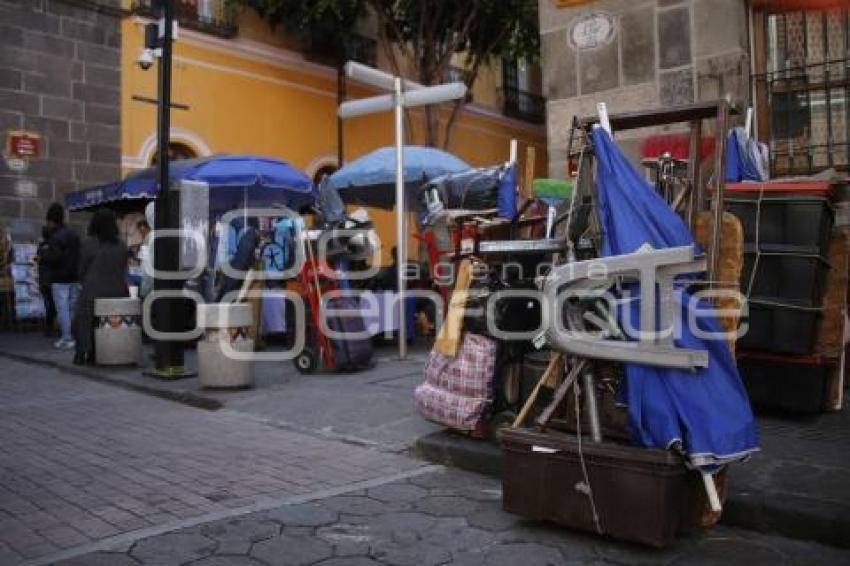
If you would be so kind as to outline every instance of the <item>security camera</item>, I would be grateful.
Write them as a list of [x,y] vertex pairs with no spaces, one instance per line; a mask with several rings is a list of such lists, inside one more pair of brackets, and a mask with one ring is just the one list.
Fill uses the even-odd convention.
[[137,60],[138,66],[143,70],[147,70],[153,65],[154,61],[154,53],[152,49],[147,48],[142,50]]

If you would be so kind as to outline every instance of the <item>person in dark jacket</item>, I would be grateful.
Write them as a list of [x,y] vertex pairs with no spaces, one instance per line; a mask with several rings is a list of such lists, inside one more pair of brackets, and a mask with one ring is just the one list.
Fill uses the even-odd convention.
[[61,335],[54,347],[62,349],[73,349],[75,345],[72,327],[79,293],[78,263],[80,244],[79,236],[64,224],[64,208],[58,203],[52,203],[48,209],[46,217],[47,226],[51,233],[42,258],[51,273],[51,289],[58,319]]
[[49,337],[54,336],[54,326],[57,316],[52,290],[53,275],[51,266],[43,259],[48,252],[49,248],[49,240],[53,231],[47,226],[42,227],[42,238],[39,243],[37,250],[38,272],[38,280],[39,290],[42,296],[45,307],[45,335]]
[[97,298],[121,298],[130,296],[126,280],[129,254],[127,246],[119,237],[119,231],[114,213],[108,210],[97,210],[92,218],[88,231],[89,238],[84,245],[80,254],[79,274],[82,285],[78,313],[75,364],[94,363],[94,303]]

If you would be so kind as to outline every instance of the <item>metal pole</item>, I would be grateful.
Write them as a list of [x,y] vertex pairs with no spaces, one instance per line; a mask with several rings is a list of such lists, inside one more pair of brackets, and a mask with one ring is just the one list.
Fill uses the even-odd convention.
[[404,228],[404,218],[405,214],[404,203],[404,146],[403,95],[401,78],[395,77],[394,81],[395,101],[396,170],[396,226],[397,272],[399,327],[399,359],[406,360],[407,350],[406,306],[405,291],[405,274],[407,257],[406,234]]
[[[170,191],[169,158],[172,58],[173,23],[174,19],[173,0],[160,0],[161,54],[158,66],[158,112],[157,119],[158,155],[157,159],[159,186],[155,209],[155,230],[172,229],[174,220],[172,196]],[[177,238],[154,238],[154,264],[155,272],[153,280],[155,291],[181,288],[180,281],[164,280],[155,275],[161,271],[179,271],[179,248]],[[157,340],[155,344],[155,369],[151,375],[166,378],[184,377],[184,353],[181,343],[170,340]],[[169,298],[157,300],[154,304],[158,329],[168,332],[179,332],[183,302]]]
[[710,288],[716,288],[718,284],[717,277],[718,277],[720,250],[722,242],[722,227],[724,194],[726,171],[725,165],[726,147],[726,138],[729,115],[729,104],[725,99],[721,99],[718,103],[716,128],[717,126],[715,149],[714,188],[712,218],[712,235],[709,270]]

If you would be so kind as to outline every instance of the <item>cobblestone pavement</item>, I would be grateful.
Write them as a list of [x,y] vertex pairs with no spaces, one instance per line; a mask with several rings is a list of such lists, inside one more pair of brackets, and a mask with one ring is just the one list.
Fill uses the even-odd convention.
[[454,470],[443,470],[305,504],[287,505],[271,510],[199,525],[140,540],[116,550],[90,554],[59,563],[63,566],[130,565],[141,564],[215,566],[287,566],[319,564],[326,566],[366,566],[371,565],[434,566],[443,564],[525,566],[575,564],[672,564],[681,565],[746,563],[750,566],[788,564],[850,564],[850,552],[831,547],[717,527],[710,532],[678,540],[671,548],[660,551],[633,546],[518,519],[500,510],[500,483],[486,477]]
[[206,411],[93,382],[46,368],[0,359],[0,565],[53,556],[125,533],[151,534],[151,530],[179,527],[187,522],[207,520],[333,492],[369,480],[391,477],[424,466],[410,458],[285,430],[249,416],[226,411]]

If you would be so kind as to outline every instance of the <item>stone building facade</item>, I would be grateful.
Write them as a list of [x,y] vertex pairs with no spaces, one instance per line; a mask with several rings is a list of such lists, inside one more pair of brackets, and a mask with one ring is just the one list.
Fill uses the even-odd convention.
[[[120,117],[120,73],[121,19],[120,0],[0,0],[0,130],[4,155],[0,160],[0,225],[8,227],[16,240],[31,240],[38,236],[48,205],[54,201],[62,201],[65,192],[118,179],[121,174]],[[6,146],[9,131],[21,130],[40,136],[40,154],[22,165],[20,160],[11,160]]]
[[[576,7],[558,7],[567,3],[554,0],[539,0],[544,78],[544,95],[548,98],[547,113],[550,176],[564,178],[569,128],[573,115],[587,116],[596,114],[596,102],[605,102],[612,113],[679,105],[728,97],[736,104],[747,105],[749,98],[749,59],[747,6],[745,0],[599,0]],[[625,132],[618,138],[627,151],[635,152],[634,133]]]

